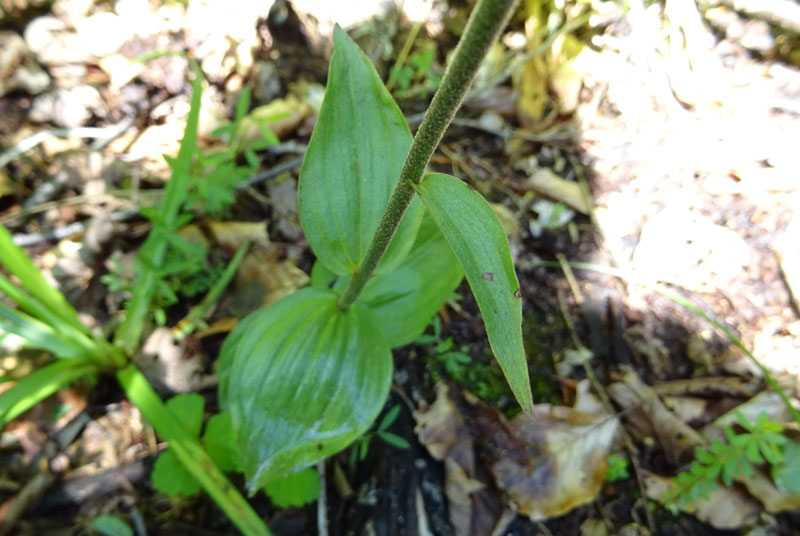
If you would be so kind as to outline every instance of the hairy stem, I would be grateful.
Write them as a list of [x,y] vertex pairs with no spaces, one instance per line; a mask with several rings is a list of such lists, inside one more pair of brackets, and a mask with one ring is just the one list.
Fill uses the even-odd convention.
[[412,184],[419,184],[423,179],[425,168],[464,98],[484,58],[506,24],[518,0],[479,0],[469,19],[452,61],[448,68],[414,139],[397,184],[371,244],[362,262],[339,301],[339,308],[345,310],[352,304],[363,289],[383,256],[415,193]]

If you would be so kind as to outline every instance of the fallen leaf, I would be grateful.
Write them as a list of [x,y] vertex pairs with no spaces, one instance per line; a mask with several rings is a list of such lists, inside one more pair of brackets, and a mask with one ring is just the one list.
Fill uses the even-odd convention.
[[223,247],[229,254],[235,253],[244,242],[249,242],[254,246],[269,247],[270,243],[265,223],[252,222],[211,222],[202,225],[194,224],[185,226],[179,230],[179,235],[189,241],[202,244],[208,251],[213,245],[210,238],[218,245]]
[[668,458],[674,461],[687,461],[691,459],[694,448],[705,443],[705,439],[696,431],[682,421],[666,407],[652,388],[643,383],[636,373],[630,367],[622,367],[620,375],[621,381],[613,383],[608,389],[610,394],[617,404],[629,411],[628,420],[637,427],[642,435],[654,435],[658,439]]
[[289,295],[298,288],[307,284],[310,278],[307,274],[297,267],[293,260],[277,260],[277,253],[270,248],[258,247],[252,247],[241,264],[238,271],[236,280],[237,290],[249,286],[249,293],[257,292],[259,286],[262,290],[264,298],[256,307],[265,307]]
[[571,208],[583,214],[588,214],[591,210],[587,199],[582,190],[580,185],[576,182],[565,180],[548,168],[538,168],[524,183],[525,187],[553,200],[561,202]]
[[[497,487],[516,510],[536,521],[558,516],[595,499],[604,481],[607,468],[607,459],[619,428],[618,419],[605,413],[600,403],[588,392],[589,382],[579,383],[575,407],[570,408],[540,404],[534,406],[534,418],[522,414],[509,421],[497,410],[486,405],[467,392],[462,397],[449,393],[446,387],[438,384],[436,402],[429,408],[415,412],[418,436],[434,458],[444,460],[448,485],[451,514],[458,512],[453,524],[460,527],[458,534],[486,534],[477,531],[474,524],[476,504],[481,492]],[[493,482],[477,477],[482,466],[488,469]],[[464,519],[470,519],[474,522],[469,530]]]

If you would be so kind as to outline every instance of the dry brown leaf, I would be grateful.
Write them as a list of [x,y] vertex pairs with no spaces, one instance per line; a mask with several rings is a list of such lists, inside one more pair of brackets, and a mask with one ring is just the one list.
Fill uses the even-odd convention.
[[456,404],[450,396],[448,386],[441,382],[436,385],[437,398],[432,405],[414,412],[414,417],[416,422],[415,431],[421,443],[426,447],[433,458],[445,462],[445,494],[448,499],[449,519],[456,536],[489,536],[498,520],[501,507],[496,491],[487,489],[486,483],[476,479],[476,470],[474,444],[468,428]]
[[206,362],[205,357],[199,353],[190,354],[186,349],[187,340],[176,342],[171,329],[164,327],[158,327],[147,338],[139,355],[133,358],[149,381],[161,393],[179,393],[192,392],[216,385],[216,376],[205,374]]
[[241,264],[238,271],[236,281],[238,290],[249,286],[248,292],[252,293],[259,287],[263,290],[264,298],[256,307],[265,307],[274,303],[293,292],[298,288],[308,283],[310,277],[294,264],[293,260],[277,260],[277,253],[271,249],[260,247],[252,247]]
[[211,222],[202,225],[194,224],[187,225],[179,230],[179,235],[188,241],[202,244],[207,250],[212,247],[210,239],[223,248],[230,254],[234,253],[240,246],[246,242],[266,248],[270,243],[265,224],[254,222]]
[[268,104],[255,108],[246,116],[242,120],[237,137],[236,145],[241,146],[262,139],[263,135],[259,125],[263,125],[273,132],[280,139],[285,138],[301,125],[305,119],[313,114],[312,107],[298,99],[293,94],[284,99],[276,99]]
[[[537,521],[554,517],[595,499],[603,483],[607,468],[607,459],[618,430],[618,419],[605,413],[599,403],[588,392],[589,382],[580,382],[576,403],[573,408],[541,404],[534,407],[535,419],[521,414],[508,422],[498,410],[487,406],[466,392],[463,401],[440,384],[437,388],[437,401],[428,409],[422,409],[415,413],[418,437],[435,458],[445,460],[451,515],[458,534],[486,534],[489,523],[476,528],[478,502],[485,499],[484,490],[491,489],[490,482],[478,477],[483,466],[488,469],[496,485],[513,505],[514,509]],[[494,522],[501,516],[498,510]],[[479,462],[473,470],[468,467]]]
[[630,367],[622,367],[620,377],[621,381],[612,384],[609,388],[609,392],[614,400],[622,407],[629,411],[629,420],[645,435],[652,434],[657,437],[667,456],[673,461],[687,461],[691,458],[694,448],[705,443],[705,439],[696,431],[682,421],[664,405],[652,388],[643,383],[636,373]]
[[526,478],[520,480],[519,475],[512,476],[510,480],[498,478],[498,486],[506,491],[522,512],[535,520],[542,520],[561,515],[576,507],[594,500],[601,488],[607,471],[607,459],[619,429],[618,419],[605,413],[600,403],[588,392],[589,382],[585,380],[578,384],[575,407],[569,408],[560,406],[536,405],[534,409],[534,419],[521,413],[511,421],[511,428],[530,446],[543,453],[541,463],[537,463]]
[[580,186],[577,182],[567,181],[556,174],[548,168],[539,168],[525,181],[524,186],[553,200],[561,202],[567,206],[583,214],[588,214],[590,210],[587,200]]
[[664,382],[653,386],[653,390],[660,396],[687,396],[694,395],[706,397],[713,397],[726,396],[748,398],[756,396],[755,383],[747,382],[738,377],[702,377]]

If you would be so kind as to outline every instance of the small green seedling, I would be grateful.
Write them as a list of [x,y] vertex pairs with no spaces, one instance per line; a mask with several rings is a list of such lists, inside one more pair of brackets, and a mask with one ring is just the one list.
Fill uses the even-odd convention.
[[436,89],[441,82],[442,76],[432,71],[434,56],[434,50],[428,49],[412,55],[408,65],[394,66],[390,69],[389,76],[390,83],[393,83],[396,88],[393,93],[399,99],[426,96]]
[[350,447],[349,465],[353,468],[357,462],[365,459],[368,453],[370,444],[373,438],[378,437],[386,443],[398,449],[406,449],[410,448],[409,443],[403,438],[388,431],[399,415],[400,411],[400,406],[395,406],[388,411],[378,425],[375,431],[366,433],[356,439]]
[[674,479],[675,486],[665,497],[669,508],[675,512],[691,503],[695,503],[701,499],[709,500],[709,491],[717,489],[720,479],[725,486],[731,486],[736,476],[751,476],[753,471],[752,465],[770,464],[773,469],[773,477],[777,485],[787,491],[799,489],[795,480],[791,480],[797,473],[800,464],[798,443],[791,442],[782,434],[783,426],[769,419],[765,413],[761,413],[754,423],[749,422],[738,410],[735,414],[738,424],[746,431],[736,434],[730,426],[723,429],[728,443],[715,439],[709,447],[696,447],[695,458],[689,470],[678,474]]
[[[208,419],[203,430],[204,402],[203,397],[193,392],[174,396],[166,402],[167,408],[184,427],[191,436],[198,439],[218,468],[226,472],[242,472],[230,414],[226,412],[215,414]],[[151,476],[152,485],[156,490],[173,497],[178,496],[190,497],[199,493],[201,489],[200,483],[185,467],[172,449],[168,447],[156,460]],[[299,506],[316,500],[320,492],[319,477],[314,469],[308,469],[272,482],[263,489],[278,507]]]
[[608,463],[608,467],[605,480],[610,483],[628,479],[630,476],[628,460],[615,454],[610,454],[607,459]]

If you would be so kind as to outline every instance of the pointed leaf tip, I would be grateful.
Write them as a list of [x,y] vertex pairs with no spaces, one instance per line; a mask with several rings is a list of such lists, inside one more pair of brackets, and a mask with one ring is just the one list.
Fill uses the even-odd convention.
[[[396,184],[412,141],[412,135],[403,115],[382,82],[372,64],[344,30],[337,26],[334,30],[334,51],[330,66],[327,86],[321,110],[304,159],[298,186],[299,214],[308,242],[319,259],[336,275],[352,275],[360,264],[370,244]],[[415,199],[409,208],[378,270],[387,270],[399,263],[411,248],[422,216],[422,207]]]
[[429,174],[415,188],[461,264],[483,317],[491,347],[515,397],[525,413],[533,415],[533,402],[521,331],[522,313],[520,286],[515,273],[508,243],[502,226],[490,206],[481,195],[457,178],[441,174]]

